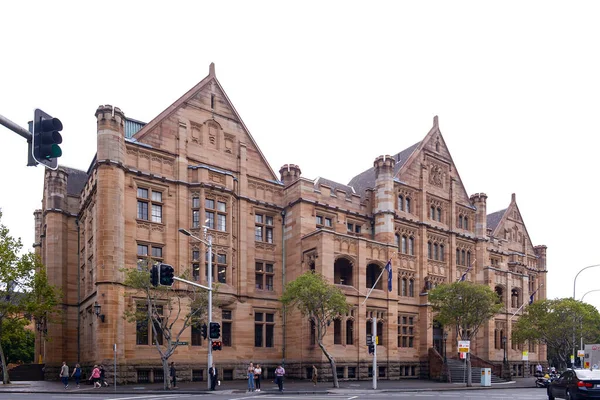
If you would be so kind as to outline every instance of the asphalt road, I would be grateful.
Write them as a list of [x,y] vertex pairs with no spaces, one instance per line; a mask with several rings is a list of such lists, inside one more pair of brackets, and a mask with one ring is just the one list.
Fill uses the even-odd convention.
[[139,400],[190,400],[215,399],[224,400],[233,399],[237,400],[262,399],[297,400],[346,400],[379,399],[383,400],[387,398],[400,399],[413,399],[426,400],[431,399],[454,400],[484,400],[537,400],[548,399],[544,389],[524,388],[522,389],[501,389],[436,391],[426,392],[389,392],[367,393],[359,392],[344,394],[309,394],[305,395],[293,394],[251,394],[247,393],[243,394],[220,393],[216,394],[162,394],[158,395],[152,394],[122,394],[67,392],[63,394],[25,393],[0,393],[0,400]]

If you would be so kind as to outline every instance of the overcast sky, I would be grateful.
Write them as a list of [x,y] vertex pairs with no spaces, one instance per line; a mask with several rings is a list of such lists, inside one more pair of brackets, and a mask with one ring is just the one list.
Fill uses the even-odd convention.
[[[572,296],[575,273],[587,266],[599,263],[598,148],[600,143],[597,120],[600,107],[599,2],[470,1],[392,1],[278,1],[274,2],[242,1],[139,2],[133,1],[72,2],[20,0],[1,4],[0,114],[26,128],[36,106],[64,122],[62,164],[86,171],[96,151],[96,109],[101,103],[119,106],[128,117],[148,122],[207,75],[210,63],[215,62],[217,77],[275,172],[285,163],[299,164],[305,178],[323,177],[343,183],[368,168],[379,154],[394,154],[423,139],[431,127],[434,115],[439,115],[440,128],[468,193],[487,193],[488,214],[508,207],[513,192],[534,245],[548,245],[548,298]],[[33,211],[41,206],[44,167],[26,167],[27,145],[23,138],[1,126],[0,205],[4,214],[2,221],[30,249],[34,239]],[[600,287],[600,267],[586,270],[577,279],[577,298]],[[600,291],[587,294],[586,301],[600,308]]]

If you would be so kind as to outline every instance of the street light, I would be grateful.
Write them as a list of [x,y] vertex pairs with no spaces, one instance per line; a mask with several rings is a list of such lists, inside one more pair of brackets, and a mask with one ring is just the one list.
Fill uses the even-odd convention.
[[[583,345],[583,327],[582,318],[581,320],[580,327],[581,331],[580,342],[580,350],[584,350]],[[587,292],[581,297],[580,301],[583,302],[583,300],[587,294],[600,291],[600,289],[595,289]],[[580,367],[583,367],[583,360],[580,360]]]
[[508,369],[507,350],[507,338],[508,337],[504,336],[502,338],[502,344],[504,352],[503,364],[504,366],[504,377],[506,380],[506,377],[508,373]]
[[448,336],[448,332],[446,331],[445,330],[443,334],[444,346],[444,364],[446,364],[447,360],[447,355],[446,357],[447,349],[446,343]]
[[[208,320],[209,326],[212,321],[212,236],[207,235],[207,226],[203,226],[203,231],[206,239],[200,238],[192,234],[188,231],[182,228],[177,231],[196,240],[206,245],[208,253],[208,262],[207,285],[210,289],[208,292]],[[212,338],[208,337],[208,364],[207,371],[211,368],[213,364],[212,349]],[[211,386],[210,377],[207,381],[207,387],[210,389]]]
[[[591,265],[583,268],[577,273],[574,279],[573,290],[573,300],[575,300],[576,290],[576,281],[579,274],[585,270],[594,267],[599,267],[600,265],[600,264],[594,264],[596,265]],[[575,334],[575,328],[573,328],[573,360],[575,360],[576,355]]]

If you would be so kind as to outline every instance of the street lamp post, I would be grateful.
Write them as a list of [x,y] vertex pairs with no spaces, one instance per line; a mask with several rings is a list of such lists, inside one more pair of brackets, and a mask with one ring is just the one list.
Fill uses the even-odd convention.
[[[573,300],[577,299],[576,298],[576,281],[579,274],[585,270],[591,268],[600,266],[600,264],[594,264],[596,265],[591,265],[583,268],[579,270],[574,279],[573,288]],[[575,328],[573,328],[573,359],[574,361],[577,354],[576,352],[575,335]],[[585,293],[582,298],[582,300],[585,295]]]
[[[581,331],[580,340],[580,350],[584,350],[583,347],[583,333],[582,318],[580,327]],[[600,291],[600,289],[595,289],[587,292],[581,297],[580,301],[583,302],[584,299],[587,294]],[[583,360],[580,360],[580,367],[583,367]]]
[[[194,239],[203,243],[207,246],[208,258],[208,262],[207,285],[210,290],[208,290],[208,312],[207,314],[208,324],[209,328],[212,321],[212,237],[207,234],[207,227],[203,225],[204,231],[204,235],[206,239],[202,239],[192,234],[188,231],[182,228],[179,229],[179,232]],[[208,338],[208,357],[207,361],[208,365],[207,370],[207,377],[209,376],[208,373],[213,364],[212,347],[212,339],[209,333]],[[209,390],[211,386],[210,378],[207,378],[207,386]]]
[[501,340],[502,340],[503,352],[504,356],[503,358],[504,374],[504,378],[507,379],[507,374],[509,377],[509,372],[507,356],[507,337],[505,336],[503,336]]
[[444,364],[448,363],[447,362],[447,350],[446,343],[448,336],[448,332],[445,331],[443,334],[444,346]]

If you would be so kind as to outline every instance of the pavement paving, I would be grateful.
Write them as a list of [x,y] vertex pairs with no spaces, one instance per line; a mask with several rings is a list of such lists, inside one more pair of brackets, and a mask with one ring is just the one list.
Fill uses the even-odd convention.
[[[0,383],[0,393],[108,393],[131,394],[155,394],[176,393],[189,394],[216,393],[207,390],[206,382],[179,382],[178,387],[168,391],[164,391],[162,383],[121,385],[105,387],[95,390],[92,385],[82,383],[79,390],[71,380],[69,388],[65,389],[60,381],[19,381],[6,385]],[[319,382],[315,387],[310,380],[301,380],[287,379],[284,384],[284,393],[293,394],[324,394],[328,393],[337,394],[361,394],[374,392],[372,380],[352,381],[339,381],[339,388],[333,388],[332,382]],[[420,379],[404,379],[400,380],[378,380],[376,392],[416,392],[462,390],[485,390],[490,388],[481,386],[479,382],[473,382],[473,386],[468,388],[464,383],[451,383]],[[242,380],[222,381],[216,392],[221,394],[242,393],[247,392],[247,382]],[[493,383],[491,388],[514,389],[523,388],[535,388],[535,378],[515,378],[511,382]],[[270,380],[265,380],[262,384],[261,392],[255,394],[270,394],[278,392],[277,386]]]

